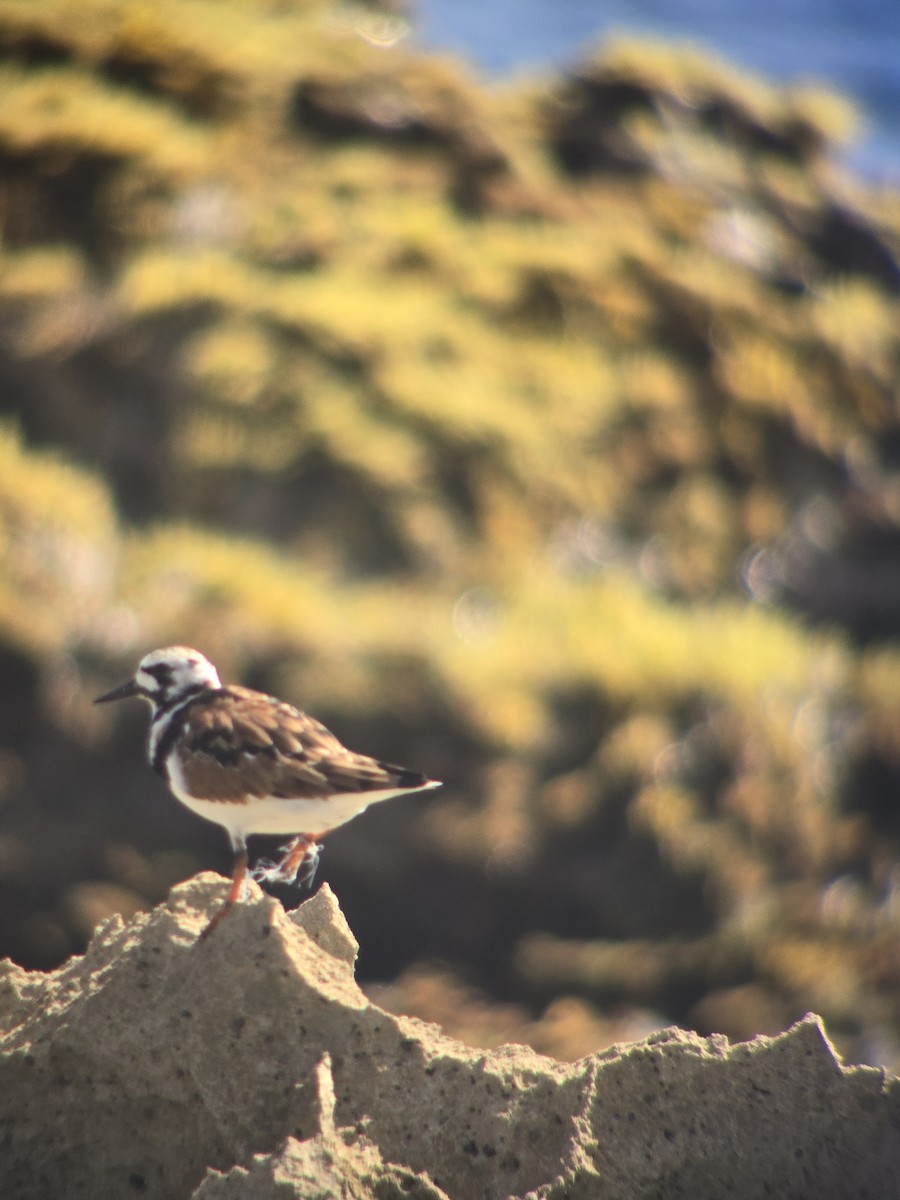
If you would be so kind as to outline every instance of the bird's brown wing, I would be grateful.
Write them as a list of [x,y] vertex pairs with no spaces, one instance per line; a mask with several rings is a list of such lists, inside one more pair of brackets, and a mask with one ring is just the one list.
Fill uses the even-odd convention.
[[179,766],[192,796],[239,803],[254,795],[289,799],[317,798],[396,787],[414,789],[428,782],[425,776],[347,750],[324,725],[289,704],[250,689],[235,686],[200,695],[186,707],[180,724],[185,736],[180,741]]

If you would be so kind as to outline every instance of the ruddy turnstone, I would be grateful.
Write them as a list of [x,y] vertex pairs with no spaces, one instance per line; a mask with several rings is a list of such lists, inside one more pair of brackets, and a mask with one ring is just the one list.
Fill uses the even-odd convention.
[[241,686],[222,686],[216,668],[199,652],[181,645],[155,650],[142,658],[132,679],[95,699],[96,704],[137,696],[149,702],[152,712],[148,746],[149,761],[181,802],[197,814],[226,828],[236,857],[231,887],[224,903],[200,935],[206,938],[241,896],[248,865],[246,838],[253,834],[294,834],[277,862],[260,864],[253,876],[268,881],[293,882],[299,874],[311,880],[318,860],[317,838],[350,820],[376,802],[441,786],[420,773],[348,750],[323,724],[284,701]]

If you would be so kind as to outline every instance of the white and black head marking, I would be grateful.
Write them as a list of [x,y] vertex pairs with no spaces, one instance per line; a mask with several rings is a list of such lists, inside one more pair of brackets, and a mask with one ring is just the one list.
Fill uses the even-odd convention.
[[134,679],[143,696],[153,702],[163,702],[170,697],[179,696],[198,687],[218,688],[220,683],[216,668],[198,652],[185,647],[171,647],[152,652],[144,657],[139,664]]
[[198,651],[182,646],[174,646],[153,651],[142,658],[132,679],[98,698],[97,704],[134,696],[147,700],[155,710],[164,707],[173,701],[206,689],[219,689],[221,685],[216,668]]

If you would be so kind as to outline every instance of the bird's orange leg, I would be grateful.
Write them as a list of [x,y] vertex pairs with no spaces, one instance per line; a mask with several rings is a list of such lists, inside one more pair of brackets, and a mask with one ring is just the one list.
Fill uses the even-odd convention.
[[237,848],[231,888],[224,903],[213,915],[209,922],[200,935],[200,940],[207,939],[219,923],[231,910],[241,897],[247,872],[248,856],[246,845]]
[[282,857],[276,865],[279,876],[286,882],[293,882],[297,877],[301,868],[308,856],[318,860],[318,847],[313,839],[306,835],[297,835],[285,849]]
[[319,859],[320,847],[312,836],[302,834],[295,837],[282,849],[281,856],[275,863],[260,862],[254,870],[253,877],[259,881],[292,884],[298,881],[302,884],[310,884],[313,880]]

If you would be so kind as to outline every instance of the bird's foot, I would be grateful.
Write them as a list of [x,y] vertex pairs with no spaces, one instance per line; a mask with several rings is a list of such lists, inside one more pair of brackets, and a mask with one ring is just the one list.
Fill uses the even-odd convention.
[[250,877],[255,881],[259,883],[270,882],[277,878],[277,865],[275,861],[270,859],[260,859],[249,872]]
[[310,840],[302,837],[293,840],[281,850],[281,856],[277,861],[263,860],[257,863],[251,874],[257,882],[276,883],[291,885],[297,883],[302,886],[310,886],[315,876],[321,852],[321,846]]

